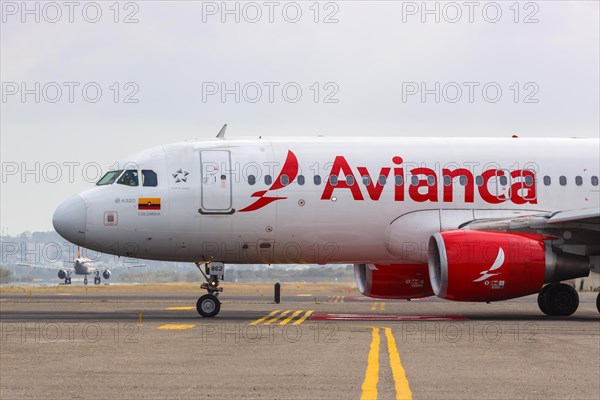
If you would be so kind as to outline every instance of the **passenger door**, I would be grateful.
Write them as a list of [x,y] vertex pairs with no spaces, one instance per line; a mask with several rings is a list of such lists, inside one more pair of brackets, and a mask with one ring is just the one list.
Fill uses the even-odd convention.
[[232,208],[232,187],[231,164],[231,156],[229,150],[202,150],[200,153],[201,175],[201,195],[200,214],[231,214],[235,211]]

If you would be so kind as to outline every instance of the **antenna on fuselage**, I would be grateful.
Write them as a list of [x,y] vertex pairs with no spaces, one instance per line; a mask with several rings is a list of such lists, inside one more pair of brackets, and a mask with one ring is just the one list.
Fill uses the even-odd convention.
[[227,126],[225,123],[219,132],[217,136],[217,138],[224,139],[226,138],[224,137]]

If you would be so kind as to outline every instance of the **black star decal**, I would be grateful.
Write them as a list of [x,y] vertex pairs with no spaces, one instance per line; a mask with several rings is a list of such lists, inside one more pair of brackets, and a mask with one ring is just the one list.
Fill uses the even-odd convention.
[[185,171],[184,170],[180,168],[180,169],[176,171],[177,172],[172,174],[172,175],[175,180],[175,183],[186,182],[187,182],[187,178],[189,174],[189,172]]

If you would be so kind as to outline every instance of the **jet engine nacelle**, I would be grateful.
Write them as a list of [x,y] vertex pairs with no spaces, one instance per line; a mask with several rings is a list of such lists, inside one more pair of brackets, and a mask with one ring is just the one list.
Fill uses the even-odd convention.
[[428,261],[432,290],[438,296],[445,299],[461,301],[494,301],[510,299],[540,292],[544,283],[556,282],[589,275],[589,261],[587,257],[566,254],[553,251],[550,242],[554,237],[532,234],[480,231],[453,230],[434,234],[430,239]]
[[61,279],[65,279],[67,276],[66,272],[63,270],[59,270],[58,273],[58,278]]
[[355,264],[355,277],[360,293],[366,296],[378,298],[399,299],[406,299],[427,297],[433,295],[428,274],[428,269],[427,264],[394,264],[390,265],[370,264]]
[[109,270],[105,270],[102,275],[104,279],[108,280],[111,276],[111,272]]

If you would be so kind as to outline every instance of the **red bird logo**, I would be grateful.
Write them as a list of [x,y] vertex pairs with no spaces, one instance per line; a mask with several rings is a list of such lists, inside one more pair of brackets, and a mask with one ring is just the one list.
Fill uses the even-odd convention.
[[[238,211],[241,212],[245,212],[254,211],[264,207],[269,204],[277,200],[287,199],[287,197],[266,196],[267,192],[277,190],[286,187],[297,177],[299,168],[297,159],[294,153],[290,149],[281,171],[277,178],[267,190],[257,191],[250,196],[254,197],[258,197],[258,199],[248,206]],[[283,184],[281,179],[283,175],[287,175],[287,183]]]

